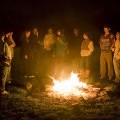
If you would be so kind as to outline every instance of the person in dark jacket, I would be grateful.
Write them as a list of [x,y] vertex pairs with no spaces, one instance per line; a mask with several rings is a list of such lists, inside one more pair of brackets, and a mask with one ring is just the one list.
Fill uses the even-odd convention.
[[31,63],[31,62],[33,58],[32,53],[30,41],[30,33],[32,33],[28,30],[26,31],[25,31],[21,40],[21,52],[20,50],[21,54],[21,57],[23,65],[23,74],[25,78],[29,77],[33,77],[31,70],[32,72]]
[[63,75],[65,68],[65,60],[67,53],[67,42],[63,33],[62,34],[62,30],[57,30],[57,33],[55,41],[54,50],[54,57],[55,67],[54,65],[55,69],[55,72],[54,70],[55,76],[59,77],[57,76]]
[[71,40],[69,42],[69,54],[70,58],[71,70],[75,72],[78,72],[79,71],[80,63],[80,52],[82,40],[82,35],[80,35],[80,32],[78,28],[74,28],[73,30],[73,34],[71,38],[70,37]]
[[34,28],[30,36],[30,41],[33,57],[32,65],[33,67],[33,72],[34,74],[38,74],[40,70],[39,69],[41,66],[43,51],[43,44],[41,36],[39,33],[38,29],[36,28]]

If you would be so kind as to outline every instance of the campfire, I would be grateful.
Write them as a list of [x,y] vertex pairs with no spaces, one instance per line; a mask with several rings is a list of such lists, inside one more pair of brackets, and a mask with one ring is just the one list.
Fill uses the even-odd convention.
[[93,86],[88,84],[81,81],[80,82],[80,77],[79,79],[78,74],[72,72],[70,75],[70,77],[66,79],[62,78],[58,80],[53,78],[54,77],[51,77],[53,81],[53,86],[49,86],[48,91],[49,89],[49,95],[51,95],[56,97],[60,96],[58,97],[63,97],[68,98],[72,96],[72,97],[76,97],[80,98],[81,97],[85,99],[92,98],[96,97],[98,92],[99,92],[100,88],[97,88]]

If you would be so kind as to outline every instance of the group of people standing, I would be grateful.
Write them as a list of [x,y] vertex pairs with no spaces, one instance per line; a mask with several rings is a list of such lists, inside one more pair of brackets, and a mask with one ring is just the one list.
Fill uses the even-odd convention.
[[[23,75],[23,77],[26,78],[34,77],[40,73],[48,75],[52,75],[53,77],[57,77],[65,75],[68,71],[72,72],[72,71],[80,74],[80,78],[84,80],[89,80],[91,73],[91,64],[93,51],[95,50],[94,42],[90,39],[90,34],[86,32],[82,34],[80,34],[80,32],[78,28],[74,28],[73,30],[73,34],[68,38],[65,36],[64,29],[58,29],[54,34],[52,28],[49,28],[46,34],[42,38],[40,31],[36,28],[35,27],[32,31],[30,30],[25,30],[21,38],[20,43],[20,56],[22,61],[23,71],[22,69]],[[108,26],[104,26],[104,34],[102,35],[101,36],[99,41],[101,53],[100,56],[100,80],[106,80],[104,79],[113,80],[115,77],[115,81],[118,82],[120,81],[120,34],[118,31],[115,36],[110,32],[110,27]],[[13,56],[13,48],[15,47],[15,43],[13,40],[12,36],[13,32],[9,32],[5,34],[0,34],[0,67],[1,73],[2,73],[0,77],[0,90],[2,94],[6,94],[5,86],[7,79],[8,74],[10,74],[11,64]]]
[[[115,78],[116,83],[117,82],[120,82],[120,33],[118,32],[117,31],[116,35],[114,35],[109,31],[111,30],[109,26],[104,26],[104,31],[105,33],[101,36],[100,40],[99,44],[100,43],[101,54],[100,57],[100,80],[106,80],[104,79],[113,80]],[[114,74],[115,72],[115,76]]]
[[51,28],[49,28],[47,32],[44,36],[45,37],[41,36],[40,30],[39,32],[37,28],[34,28],[33,31],[27,30],[24,33],[21,39],[20,52],[21,59],[23,64],[23,76],[27,78],[30,77],[35,77],[38,73],[45,74],[49,74],[54,73],[54,75],[57,75],[59,71],[59,74],[61,70],[65,64],[65,60],[67,53],[67,49],[68,43],[64,35],[64,30],[60,29],[56,31],[56,34],[53,33],[53,29]]

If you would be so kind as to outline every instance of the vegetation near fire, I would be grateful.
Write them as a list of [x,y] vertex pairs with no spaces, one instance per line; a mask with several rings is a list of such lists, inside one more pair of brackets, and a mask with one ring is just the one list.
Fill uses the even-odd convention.
[[[0,119],[7,120],[15,120],[17,119],[24,120],[74,120],[114,120],[112,119],[119,120],[120,118],[120,105],[119,92],[112,83],[109,83],[99,84],[98,75],[99,77],[99,50],[97,47],[93,55],[92,66],[92,77],[89,82],[88,84],[92,84],[94,87],[98,87],[101,88],[100,90],[94,98],[90,98],[86,99],[83,97],[70,96],[66,98],[66,97],[50,95],[50,91],[46,90],[47,85],[53,85],[53,80],[47,76],[43,74],[44,75],[40,75],[35,78],[27,79],[23,79],[20,74],[21,73],[20,68],[22,67],[19,58],[19,48],[15,48],[15,55],[13,67],[13,76],[14,80],[12,85],[8,85],[7,89],[9,89],[10,93],[11,94],[0,96]],[[14,66],[18,66],[17,68]]]

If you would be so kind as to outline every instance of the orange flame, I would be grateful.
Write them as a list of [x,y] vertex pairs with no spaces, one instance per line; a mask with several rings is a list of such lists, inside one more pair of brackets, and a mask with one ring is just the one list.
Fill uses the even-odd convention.
[[65,79],[57,80],[52,77],[51,77],[53,80],[54,85],[51,87],[49,88],[53,91],[52,96],[53,94],[58,96],[59,95],[66,97],[69,96],[83,97],[85,99],[92,97],[95,97],[97,92],[99,89],[100,88],[95,88],[91,86],[93,85],[89,85],[83,82],[79,81],[78,74],[76,74],[72,72],[69,78],[67,79]]
[[79,81],[78,75],[72,72],[70,77],[71,78],[67,79],[61,81],[53,79],[55,80],[53,80],[54,86],[53,85],[52,90],[61,95],[65,96],[74,95],[78,96],[82,95],[83,96],[84,95],[85,97],[85,93],[81,91],[80,92],[80,88],[83,88],[88,89],[88,85],[86,83],[80,82]]

